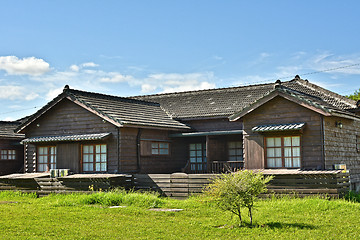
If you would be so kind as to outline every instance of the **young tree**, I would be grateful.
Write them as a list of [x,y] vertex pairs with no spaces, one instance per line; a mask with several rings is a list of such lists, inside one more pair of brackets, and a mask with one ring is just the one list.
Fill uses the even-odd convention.
[[215,179],[212,183],[208,185],[206,189],[206,193],[212,197],[221,210],[229,211],[234,214],[238,216],[240,221],[240,225],[242,224],[241,209],[243,207],[247,208],[249,213],[250,220],[250,224],[252,225],[253,219],[252,208],[253,210],[254,203],[260,194],[267,191],[266,185],[272,178],[272,176],[266,177],[260,172],[255,172],[248,170],[240,171],[228,174],[223,174],[219,177]]
[[357,90],[353,93],[355,94],[353,94],[345,96],[351,99],[356,101],[360,100],[360,89],[358,90]]

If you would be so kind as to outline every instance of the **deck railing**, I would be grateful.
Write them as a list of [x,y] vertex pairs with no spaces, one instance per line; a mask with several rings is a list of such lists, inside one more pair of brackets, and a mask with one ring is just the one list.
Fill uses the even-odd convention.
[[194,174],[215,173],[225,173],[234,172],[238,170],[240,170],[244,168],[244,162],[242,161],[212,161],[209,165],[205,162],[196,163],[188,161],[184,168],[183,167],[182,172],[184,172]]
[[244,162],[242,161],[213,161],[211,164],[211,173],[221,173],[234,172],[236,171],[244,168]]

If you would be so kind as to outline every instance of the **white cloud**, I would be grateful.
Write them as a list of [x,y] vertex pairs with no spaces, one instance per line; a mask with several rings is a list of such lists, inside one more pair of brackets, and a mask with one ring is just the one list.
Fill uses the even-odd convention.
[[87,62],[80,65],[83,67],[96,67],[100,65],[93,63],[95,62]]
[[216,55],[215,54],[212,58],[215,60],[221,61],[222,59],[223,61],[223,57]]
[[146,93],[155,91],[157,87],[153,85],[145,83],[146,84],[142,84],[141,87],[141,92],[142,92]]
[[279,78],[285,80],[287,78],[292,78],[296,76],[301,71],[302,67],[300,66],[281,66],[277,67],[277,71],[278,70],[274,75],[275,78]]
[[29,92],[25,87],[17,86],[13,86],[10,85],[6,86],[0,86],[0,99],[19,100],[25,100],[29,101],[35,99],[39,96],[38,94],[34,92]]
[[216,84],[211,82],[214,80],[214,74],[211,72],[207,72],[203,73],[190,73],[186,74],[172,73],[165,73],[151,74],[141,82],[142,93],[148,93],[158,89],[163,93],[185,91],[197,90],[214,88]]
[[14,56],[1,56],[0,59],[0,68],[1,70],[5,70],[8,74],[13,75],[25,75],[38,76],[50,71],[50,65],[42,59],[31,57],[20,59],[18,57]]
[[46,95],[46,100],[50,101],[51,100],[58,96],[63,90],[63,87],[58,88],[49,90],[47,94]]
[[77,72],[80,70],[80,67],[74,64],[75,65],[71,65],[70,68],[72,71]]
[[270,53],[263,52],[259,54],[261,55],[259,56],[261,60],[262,60],[272,55],[268,54]]
[[70,70],[75,71],[73,72],[78,72],[81,70],[79,69],[93,67],[98,67],[99,65],[93,62],[85,62],[87,63],[83,63],[79,65],[74,64],[70,66]]
[[12,117],[6,117],[2,120],[5,121],[15,121],[16,119]]
[[353,55],[337,56],[333,54],[326,52],[319,54],[310,59],[309,64],[310,67],[317,71],[325,71],[331,73],[339,73],[359,75],[360,73],[360,66],[357,64],[360,64],[360,56],[358,55]]
[[129,82],[134,80],[134,77],[130,75],[125,75],[115,72],[110,72],[107,77],[104,77],[100,78],[100,82],[114,83]]

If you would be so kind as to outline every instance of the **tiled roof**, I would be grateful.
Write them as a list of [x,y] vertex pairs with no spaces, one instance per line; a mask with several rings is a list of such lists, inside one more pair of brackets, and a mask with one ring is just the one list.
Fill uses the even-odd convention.
[[45,136],[28,138],[23,140],[22,143],[30,143],[51,142],[55,142],[74,141],[83,141],[96,140],[100,140],[105,138],[109,136],[112,133],[99,133],[95,134],[80,134],[74,135],[54,136]]
[[305,124],[306,123],[288,123],[290,124],[285,124],[267,125],[262,125],[256,126],[252,128],[252,131],[257,132],[263,132],[282,131],[288,131],[301,130],[304,128]]
[[24,138],[24,134],[19,134],[14,132],[14,131],[20,124],[20,122],[14,122],[4,121],[0,121],[0,138],[16,138],[20,139]]
[[100,114],[106,116],[122,125],[134,125],[147,126],[171,128],[189,129],[189,127],[171,118],[160,106],[160,104],[156,103],[132,99],[87,92],[77,90],[69,89],[64,92],[75,100],[79,101]]
[[67,98],[106,120],[119,127],[129,125],[171,129],[190,129],[190,127],[180,122],[173,119],[161,108],[160,104],[156,103],[121,97],[107,95],[96,93],[82,91],[71,89],[66,85],[63,92],[30,117],[17,128],[16,131],[20,132],[36,119],[42,115],[64,98]]
[[249,107],[275,92],[285,94],[301,102],[327,113],[337,113],[357,118],[360,118],[349,111],[357,109],[356,102],[347,98],[313,84],[296,76],[293,80],[289,81],[237,87],[204,90],[162,94],[139,96],[125,98],[70,89],[66,86],[63,93],[49,103],[32,116],[16,130],[20,131],[45,112],[64,98],[68,98],[74,101],[108,121],[118,126],[134,125],[176,129],[190,129],[190,127],[178,121],[179,120],[221,117],[229,117],[234,118],[245,109]]
[[[273,92],[277,83],[270,83],[268,84],[254,85],[238,87],[205,90],[185,92],[163,94],[140,96],[135,96],[131,98],[135,99],[156,102],[160,104],[170,115],[176,119],[198,118],[207,117],[217,117],[222,116],[226,117],[241,111],[265,96]],[[356,108],[356,102],[347,98],[308,82],[309,81],[297,78],[280,84],[285,88],[297,92],[310,100],[318,102],[319,105],[339,110],[343,110]]]

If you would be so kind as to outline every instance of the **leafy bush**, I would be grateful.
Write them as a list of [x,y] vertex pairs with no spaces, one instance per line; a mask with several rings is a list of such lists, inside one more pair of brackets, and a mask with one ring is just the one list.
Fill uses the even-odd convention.
[[250,220],[250,225],[252,225],[252,210],[254,203],[258,196],[260,194],[267,191],[266,185],[273,177],[266,177],[260,172],[256,172],[246,170],[228,174],[223,174],[218,178],[215,179],[212,183],[208,185],[206,189],[206,193],[212,197],[221,210],[229,211],[234,214],[238,216],[241,224],[242,224],[241,208],[244,207],[248,209]]
[[357,193],[353,191],[349,191],[345,196],[344,198],[349,201],[356,202],[360,203],[360,193]]

